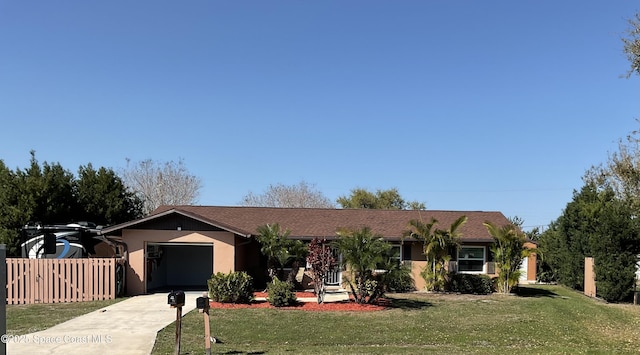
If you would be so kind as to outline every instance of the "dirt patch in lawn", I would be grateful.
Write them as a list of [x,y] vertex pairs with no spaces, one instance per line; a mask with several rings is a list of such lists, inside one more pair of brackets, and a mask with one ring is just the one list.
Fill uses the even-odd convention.
[[[266,308],[290,310],[315,311],[355,311],[359,312],[368,311],[379,311],[390,308],[391,304],[388,299],[381,299],[375,304],[359,304],[352,301],[328,302],[317,304],[317,302],[297,302],[295,305],[283,307],[275,307],[264,300],[258,300],[248,304],[238,304],[211,302],[210,303],[212,309],[232,309],[255,308]],[[314,293],[304,292],[296,292],[296,298],[315,298]],[[266,293],[257,292],[254,297],[267,297]]]

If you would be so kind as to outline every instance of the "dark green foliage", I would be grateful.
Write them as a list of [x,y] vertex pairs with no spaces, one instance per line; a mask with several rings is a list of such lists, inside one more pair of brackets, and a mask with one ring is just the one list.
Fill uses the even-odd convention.
[[616,302],[631,299],[635,276],[637,256],[640,252],[640,231],[635,215],[629,206],[615,197],[612,190],[606,190],[601,193],[601,202],[602,207],[599,212],[599,224],[590,242],[594,263],[596,279],[596,291],[598,296],[610,302]]
[[552,273],[561,284],[580,290],[584,289],[584,258],[588,256],[594,258],[596,281],[596,291],[598,296],[608,301],[615,302],[628,299],[631,295],[635,278],[637,256],[640,252],[640,229],[632,203],[617,197],[614,191],[609,187],[597,188],[593,183],[587,183],[579,193],[574,193],[574,199],[567,206],[563,214],[541,237],[542,254]]
[[352,230],[346,229],[339,232],[339,239],[335,242],[342,256],[342,262],[349,272],[349,276],[345,275],[344,279],[348,284],[356,302],[359,303],[371,303],[375,302],[377,298],[381,297],[384,291],[374,275],[373,271],[377,269],[379,265],[388,261],[388,254],[392,246],[379,235],[374,234],[368,226],[357,230]]
[[484,295],[493,293],[494,289],[492,279],[487,275],[466,274],[460,273],[450,273],[448,279],[447,290],[451,292],[457,292],[465,294],[479,294]]
[[614,254],[606,255],[602,255],[598,258],[594,258],[594,265],[596,277],[596,286],[597,296],[609,302],[614,302],[627,301],[631,300],[635,280],[636,262],[636,257],[627,253],[622,253],[619,255]]
[[41,165],[35,158],[35,152],[31,151],[30,165],[27,169],[12,171],[0,160],[0,243],[6,243],[9,255],[19,255],[19,232],[21,227],[30,222],[48,224],[63,224],[80,221],[88,221],[100,224],[117,224],[140,217],[140,210],[138,200],[124,189],[122,182],[111,169],[101,168],[95,172],[90,164],[86,167],[81,167],[77,178],[58,163],[52,164],[45,162]]
[[17,189],[17,180],[14,172],[7,168],[3,161],[0,159],[0,243],[7,245],[7,255],[17,255],[19,228],[26,221],[23,221],[24,217],[22,210],[18,208],[18,199],[20,195]]
[[343,208],[364,209],[399,209],[404,210],[406,209],[421,210],[427,209],[424,203],[416,201],[406,202],[400,195],[396,187],[388,190],[378,190],[374,193],[362,188],[351,189],[351,194],[348,196],[341,196],[337,199],[337,203]]
[[242,271],[240,272],[233,272],[226,274],[219,272],[215,274],[208,280],[209,296],[214,302],[229,303],[250,303],[253,299],[253,281],[250,275]]
[[280,280],[276,277],[268,284],[267,289],[268,294],[267,299],[270,304],[276,307],[292,306],[296,304],[297,300],[294,290],[294,288],[292,284],[288,282]]
[[[258,234],[256,238],[261,246],[261,253],[267,257],[267,265],[270,278],[280,277],[284,278],[293,283],[295,279],[295,275],[301,263],[305,258],[308,252],[307,247],[302,241],[289,239],[290,230],[286,230],[282,232],[278,223],[260,225],[257,229]],[[285,266],[291,262],[291,273],[288,275],[283,275]]]
[[600,222],[598,218],[599,204],[598,192],[595,186],[587,184],[578,192],[574,192],[573,200],[567,205],[563,213],[556,222],[552,223],[549,229],[541,235],[540,248],[546,261],[557,278],[558,282],[572,288],[579,290],[584,290],[584,256],[592,256],[590,245],[591,238],[597,238],[594,234]]
[[101,167],[96,171],[90,163],[86,166],[81,166],[78,171],[78,179],[76,183],[76,189],[77,201],[82,208],[76,212],[74,218],[81,220],[91,221],[99,225],[108,225],[122,222],[137,218],[141,214],[142,204],[133,192],[128,191],[122,180],[117,176],[113,170]]
[[411,274],[411,267],[407,264],[400,264],[393,267],[389,268],[387,272],[381,275],[381,281],[386,291],[400,293],[415,291],[415,283]]

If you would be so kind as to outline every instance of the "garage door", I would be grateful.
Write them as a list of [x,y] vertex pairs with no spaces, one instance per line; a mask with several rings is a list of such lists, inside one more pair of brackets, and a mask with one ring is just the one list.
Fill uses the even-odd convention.
[[213,270],[213,244],[177,243],[148,243],[146,251],[146,275],[147,291],[172,290],[207,290],[207,280],[211,277]]

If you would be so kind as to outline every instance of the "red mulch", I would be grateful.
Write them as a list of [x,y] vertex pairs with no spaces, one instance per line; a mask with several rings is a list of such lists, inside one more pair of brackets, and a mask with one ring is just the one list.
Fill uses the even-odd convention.
[[[292,310],[315,311],[356,311],[360,312],[365,311],[378,311],[388,309],[391,304],[389,300],[385,299],[381,299],[375,304],[358,304],[352,301],[331,302],[319,304],[315,302],[298,302],[295,306],[279,307],[275,307],[271,305],[266,301],[254,301],[250,304],[238,304],[211,302],[210,303],[211,308],[216,309],[266,308]],[[315,297],[314,293],[304,292],[296,292],[296,298],[307,297]],[[266,293],[262,292],[256,292],[254,297],[266,297]]]

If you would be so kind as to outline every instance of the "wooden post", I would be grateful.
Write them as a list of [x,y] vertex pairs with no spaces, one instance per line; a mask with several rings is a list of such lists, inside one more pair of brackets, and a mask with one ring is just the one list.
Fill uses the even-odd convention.
[[181,330],[182,307],[183,306],[177,306],[176,309],[176,330],[175,343],[176,341],[175,350],[175,355],[179,355],[180,353]]
[[[0,244],[0,313],[1,317],[0,322],[0,335],[4,336],[6,333],[6,305],[7,297],[6,290],[7,292],[6,268],[7,270],[6,261],[6,244]],[[0,355],[6,355],[6,342],[0,342]]]
[[207,355],[211,355],[211,344],[210,323],[209,307],[207,306],[203,311],[204,320],[205,340],[205,354]]

